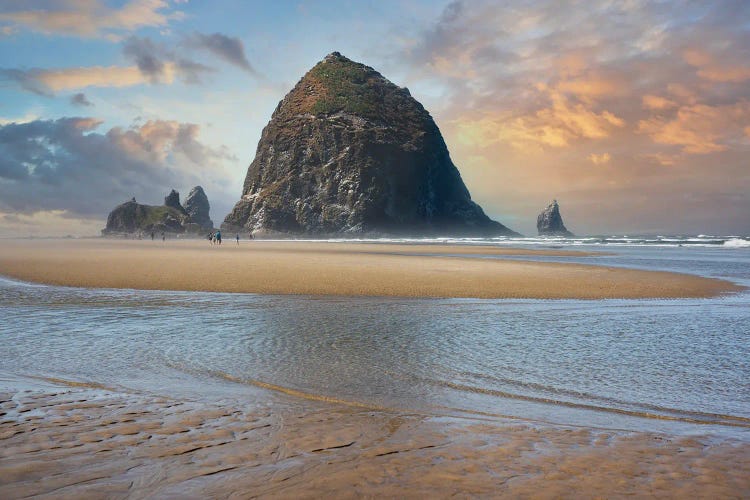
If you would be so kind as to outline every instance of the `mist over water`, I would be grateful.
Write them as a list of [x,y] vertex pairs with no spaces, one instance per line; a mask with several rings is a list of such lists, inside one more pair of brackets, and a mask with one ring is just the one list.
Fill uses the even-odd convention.
[[[465,415],[479,418],[507,416],[562,423],[632,429],[729,435],[750,441],[750,292],[709,299],[598,301],[356,298],[84,289],[40,286],[0,280],[0,373],[64,378],[157,393],[206,399],[255,398],[259,385],[305,397],[330,399],[437,414]],[[688,272],[750,285],[750,250],[716,243],[688,244],[617,244],[616,254],[592,257],[539,257],[535,259]],[[597,245],[566,240],[560,243],[565,248]],[[525,243],[542,248],[550,246],[550,239]],[[693,237],[701,241],[716,237]]]

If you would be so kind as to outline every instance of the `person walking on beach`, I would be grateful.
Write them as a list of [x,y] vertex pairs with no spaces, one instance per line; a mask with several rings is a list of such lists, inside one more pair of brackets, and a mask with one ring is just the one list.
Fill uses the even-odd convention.
[[154,231],[151,231],[150,236],[151,236],[151,240],[153,241],[155,236]]
[[162,240],[164,243],[166,239],[166,235],[164,231],[161,232]]
[[222,239],[220,230],[217,230],[216,233],[216,240],[217,244],[221,245]]
[[236,242],[239,247],[240,238],[239,233],[237,233],[236,236]]

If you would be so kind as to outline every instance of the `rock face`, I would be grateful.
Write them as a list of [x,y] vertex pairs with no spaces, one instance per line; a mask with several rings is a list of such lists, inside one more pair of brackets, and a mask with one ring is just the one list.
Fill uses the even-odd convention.
[[575,236],[571,232],[567,230],[563,223],[562,217],[561,217],[557,200],[555,200],[537,217],[537,229],[539,235],[564,236]]
[[241,198],[222,225],[225,230],[275,234],[318,235],[404,234],[413,235],[467,235],[480,236],[517,234],[487,217],[479,205],[473,202],[449,153],[438,128],[429,114],[404,88],[399,88],[370,67],[351,61],[335,51],[312,68],[280,102],[262,133],[255,157],[247,172]]
[[195,186],[190,192],[186,198],[184,208],[191,221],[199,225],[202,229],[207,230],[213,229],[213,223],[209,216],[210,206],[208,199],[202,187],[200,186]]
[[184,214],[187,213],[185,209],[180,203],[179,194],[176,190],[172,189],[170,193],[165,197],[164,202],[164,206],[173,208],[178,211]]
[[[202,207],[194,212],[199,215],[195,218],[180,204],[178,191],[172,190],[165,199],[165,204],[161,206],[152,206],[137,203],[135,198],[116,207],[108,216],[106,228],[102,230],[102,234],[106,236],[136,234],[147,234],[151,232],[187,233],[203,234],[203,231],[213,229],[212,225],[208,215],[208,199],[200,186],[192,189],[191,194],[199,189],[200,194],[196,195],[198,202],[190,205]],[[205,207],[205,212],[200,211]]]

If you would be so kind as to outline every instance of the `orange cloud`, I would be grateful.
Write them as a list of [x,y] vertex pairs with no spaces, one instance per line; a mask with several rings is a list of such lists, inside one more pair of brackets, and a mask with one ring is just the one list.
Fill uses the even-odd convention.
[[470,61],[465,60],[467,56],[465,53],[460,60],[456,61],[445,57],[436,56],[432,62],[432,66],[438,74],[452,78],[468,79],[476,77],[476,71],[471,66]]
[[[152,77],[144,76],[137,66],[129,66],[125,67],[113,66],[106,67],[97,66],[93,67],[68,68],[53,70],[39,70],[30,75],[46,88],[54,92],[71,90],[89,87],[125,87],[152,82]],[[174,64],[167,63],[160,83],[170,83],[174,82],[175,70]]]
[[613,79],[597,77],[590,77],[588,78],[581,78],[560,82],[555,88],[561,92],[574,95],[580,98],[593,98],[605,96],[620,95],[628,88],[623,82],[619,82]]
[[10,21],[45,34],[56,34],[73,35],[88,38],[105,37],[114,41],[121,39],[112,31],[133,31],[139,28],[165,26],[173,19],[179,19],[184,16],[179,12],[166,14],[161,12],[170,6],[165,0],[132,0],[119,8],[110,8],[98,0],[63,0],[54,8],[20,10],[0,13],[0,21]]
[[728,142],[732,140],[737,130],[742,128],[741,124],[750,122],[750,102],[741,102],[735,105],[718,106],[698,105],[690,105],[681,107],[673,119],[667,119],[660,117],[653,117],[639,121],[637,132],[647,135],[656,143],[680,146],[685,153],[698,154],[704,154],[726,150]]
[[673,101],[666,98],[654,95],[644,95],[642,98],[642,106],[644,109],[655,110],[662,110],[671,109],[677,107],[677,103]]
[[642,155],[646,160],[657,163],[663,166],[673,166],[676,164],[678,157],[677,155],[672,155],[660,153],[654,153],[650,154]]
[[608,153],[597,154],[591,153],[588,158],[592,163],[596,165],[600,165],[605,164],[609,162],[611,158],[610,154]]
[[131,127],[127,129],[116,127],[107,132],[107,138],[130,157],[152,164],[167,164],[171,159],[177,165],[184,165],[191,169],[196,165],[204,165],[209,162],[211,157],[223,156],[223,151],[213,151],[197,142],[200,129],[199,125],[168,120],[150,120],[139,127]]
[[717,58],[704,51],[696,50],[688,50],[683,53],[683,59],[692,66],[698,68],[697,74],[702,78],[714,82],[727,82],[736,83],[745,81],[750,79],[750,66],[738,65],[733,64],[727,61],[718,61]]
[[460,139],[464,142],[477,145],[486,145],[499,142],[507,143],[518,149],[537,148],[545,146],[554,147],[567,147],[575,140],[584,139],[599,139],[607,137],[614,128],[624,127],[625,121],[608,111],[596,112],[582,103],[573,103],[565,96],[555,90],[548,89],[544,86],[539,86],[540,90],[547,92],[552,105],[527,115],[513,118],[504,115],[496,116],[486,115],[476,119],[457,119],[457,125]]

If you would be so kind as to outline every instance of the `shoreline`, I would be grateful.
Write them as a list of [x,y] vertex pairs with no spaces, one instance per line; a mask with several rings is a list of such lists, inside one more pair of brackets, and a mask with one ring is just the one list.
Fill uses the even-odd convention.
[[49,381],[0,380],[0,438],[4,445],[0,453],[0,496],[11,498],[49,494],[67,497],[95,496],[226,497],[233,495],[316,498],[349,492],[354,496],[417,497],[447,497],[454,495],[527,497],[538,495],[542,486],[546,497],[603,497],[641,495],[672,497],[743,497],[750,491],[750,443],[704,436],[674,436],[662,433],[623,431],[493,419],[448,418],[377,409],[353,408],[330,402],[312,402],[268,394],[263,404],[252,407],[236,402],[203,402]]
[[[185,291],[205,291],[278,295],[376,296],[386,297],[503,299],[508,298],[548,299],[600,299],[703,298],[744,290],[741,286],[723,280],[661,271],[649,271],[583,264],[537,262],[518,259],[524,256],[563,256],[594,257],[600,253],[563,250],[513,248],[473,245],[363,243],[246,240],[238,246],[232,239],[217,247],[200,240],[71,240],[8,241],[0,249],[0,274],[21,281],[74,287]],[[514,256],[512,260],[481,258],[487,256]]]

